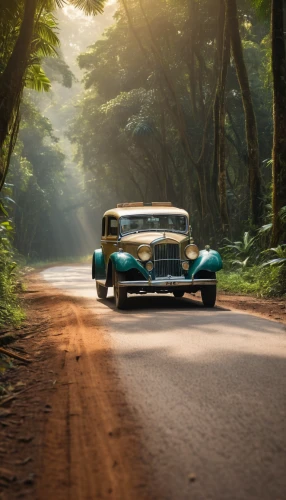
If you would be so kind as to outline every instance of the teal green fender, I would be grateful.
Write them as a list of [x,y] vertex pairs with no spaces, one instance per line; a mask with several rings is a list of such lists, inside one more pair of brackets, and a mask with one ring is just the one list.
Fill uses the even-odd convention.
[[133,256],[128,253],[122,252],[116,252],[112,254],[111,253],[110,259],[116,271],[124,273],[133,269],[137,269],[148,281],[149,275],[150,274],[146,270]]
[[199,256],[191,265],[188,274],[187,278],[191,279],[193,275],[200,271],[217,272],[223,268],[222,260],[220,255],[217,251],[213,250],[201,250]]
[[94,252],[92,260],[92,279],[106,279],[106,268],[103,254],[102,249],[99,249]]

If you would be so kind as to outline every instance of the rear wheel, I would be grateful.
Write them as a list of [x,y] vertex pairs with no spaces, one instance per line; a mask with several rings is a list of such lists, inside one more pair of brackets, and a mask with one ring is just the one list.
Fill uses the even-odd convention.
[[122,273],[115,272],[114,277],[114,290],[115,304],[117,309],[125,309],[127,304],[127,288],[118,286],[118,282],[120,281],[124,281],[126,276]]
[[183,290],[181,291],[182,290],[178,290],[173,292],[174,297],[178,298],[182,298],[183,297],[185,292]]
[[97,281],[96,282],[96,286],[97,294],[99,299],[106,299],[108,291],[108,288],[104,286]]
[[214,307],[216,300],[216,289],[217,289],[216,285],[208,285],[210,286],[206,286],[201,289],[201,294],[203,305],[206,307]]

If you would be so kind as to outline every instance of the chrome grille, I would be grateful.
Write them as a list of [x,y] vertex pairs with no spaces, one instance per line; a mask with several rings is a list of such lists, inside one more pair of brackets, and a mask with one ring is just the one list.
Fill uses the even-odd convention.
[[154,246],[154,262],[155,276],[158,277],[177,276],[181,276],[182,272],[180,256],[180,249],[178,244],[163,243]]

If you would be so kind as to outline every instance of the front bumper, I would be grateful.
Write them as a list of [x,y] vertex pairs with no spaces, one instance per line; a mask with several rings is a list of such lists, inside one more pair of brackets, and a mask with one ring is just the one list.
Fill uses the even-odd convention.
[[127,281],[119,281],[118,284],[119,287],[135,287],[139,288],[158,287],[162,288],[166,287],[189,286],[202,286],[217,285],[217,279],[191,279],[177,278],[173,278],[166,278],[153,280]]

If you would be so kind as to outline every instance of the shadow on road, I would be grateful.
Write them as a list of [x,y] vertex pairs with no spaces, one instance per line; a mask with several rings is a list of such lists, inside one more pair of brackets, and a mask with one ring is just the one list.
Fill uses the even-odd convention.
[[127,305],[125,310],[117,310],[115,306],[114,297],[109,297],[101,302],[112,310],[116,310],[120,314],[127,314],[131,312],[154,310],[192,310],[192,312],[200,311],[204,310],[211,311],[215,313],[223,311],[229,311],[231,310],[218,306],[211,308],[207,308],[203,306],[204,305],[196,300],[185,298],[178,299],[168,295],[164,296],[149,295],[145,296],[129,296],[128,298]]

